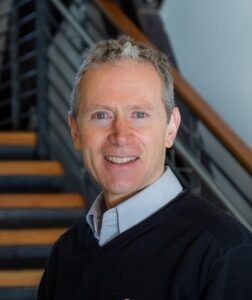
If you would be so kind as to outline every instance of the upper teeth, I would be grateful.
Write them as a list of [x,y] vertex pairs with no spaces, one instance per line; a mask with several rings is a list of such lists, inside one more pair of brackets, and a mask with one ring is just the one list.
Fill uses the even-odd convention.
[[119,164],[122,164],[127,163],[133,161],[137,159],[138,158],[134,156],[132,157],[121,157],[107,156],[106,159],[111,162]]

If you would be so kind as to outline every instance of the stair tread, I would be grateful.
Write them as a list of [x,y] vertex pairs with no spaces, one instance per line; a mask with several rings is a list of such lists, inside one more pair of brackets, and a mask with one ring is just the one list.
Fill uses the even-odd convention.
[[32,147],[36,145],[37,141],[37,133],[35,132],[13,132],[3,131],[1,132],[0,133],[0,145],[3,146],[28,146]]
[[0,208],[82,208],[86,207],[86,200],[82,195],[78,194],[63,194],[49,193],[47,194],[0,194]]
[[0,161],[0,176],[14,175],[38,175],[36,176],[42,175],[40,176],[49,175],[62,175],[64,174],[64,170],[63,166],[60,162],[56,161]]
[[4,246],[25,245],[48,245],[54,243],[66,230],[66,228],[53,228],[51,229],[18,229],[12,230],[8,229],[4,230],[0,230],[0,246]]
[[39,283],[43,273],[43,269],[24,269],[20,270],[0,270],[0,288],[15,287],[37,287]]

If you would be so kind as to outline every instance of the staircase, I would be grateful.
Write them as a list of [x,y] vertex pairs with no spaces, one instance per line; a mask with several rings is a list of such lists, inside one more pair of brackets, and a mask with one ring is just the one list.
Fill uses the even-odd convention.
[[[119,33],[126,33],[138,40],[152,46],[148,39],[127,17],[113,0],[78,1],[54,0],[42,1],[19,0],[15,1],[0,1],[0,300],[17,299],[36,299],[36,290],[44,265],[52,244],[72,222],[83,217],[86,204],[83,194],[91,201],[100,189],[91,179],[83,166],[81,157],[73,147],[67,121],[73,77],[80,64],[84,49],[100,39],[115,36]],[[250,187],[252,166],[251,161],[251,152],[226,125],[223,121],[191,87],[176,70],[172,68],[175,81],[176,94],[185,116],[190,115],[188,120],[184,117],[174,148],[167,155],[168,162],[183,185],[201,195],[207,194],[207,198],[226,210],[251,230],[252,226],[251,217],[252,207]],[[199,128],[204,129],[218,144],[221,149],[213,151],[204,140]],[[227,165],[240,167],[243,175],[237,177],[236,172],[226,172]],[[217,161],[219,151],[224,151],[231,162]],[[33,129],[37,132],[26,132]]]
[[37,137],[35,132],[0,132],[0,300],[6,300],[10,299],[21,300],[36,299],[37,287],[42,274],[46,259],[48,256],[52,245],[59,236],[75,221],[83,217],[86,204],[84,199],[80,194],[68,193],[63,193],[64,171],[62,164],[57,161],[47,160],[39,160],[36,156],[36,147]]

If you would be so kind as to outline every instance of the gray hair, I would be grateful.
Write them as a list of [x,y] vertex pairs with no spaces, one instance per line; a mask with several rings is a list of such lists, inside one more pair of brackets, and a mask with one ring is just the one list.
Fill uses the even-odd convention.
[[135,41],[127,36],[123,35],[116,39],[104,40],[97,43],[85,52],[83,62],[76,75],[72,95],[72,101],[71,110],[75,119],[77,117],[80,99],[79,92],[80,83],[88,69],[95,66],[107,63],[114,63],[124,58],[128,58],[140,62],[144,62],[152,64],[158,72],[163,82],[162,95],[162,101],[164,102],[168,119],[169,121],[172,110],[175,105],[174,100],[174,90],[173,79],[170,70],[170,65],[167,57],[156,49],[146,47],[145,45]]

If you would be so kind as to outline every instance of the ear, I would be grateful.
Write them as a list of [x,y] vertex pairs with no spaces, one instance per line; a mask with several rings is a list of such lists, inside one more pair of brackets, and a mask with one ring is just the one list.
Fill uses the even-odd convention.
[[166,139],[166,146],[167,148],[171,148],[172,147],[177,134],[181,119],[179,109],[176,107],[174,107],[171,114],[169,123],[167,124]]
[[68,121],[70,126],[72,139],[73,139],[73,143],[76,150],[80,151],[81,149],[81,145],[79,132],[77,124],[72,112],[69,112],[68,115]]

